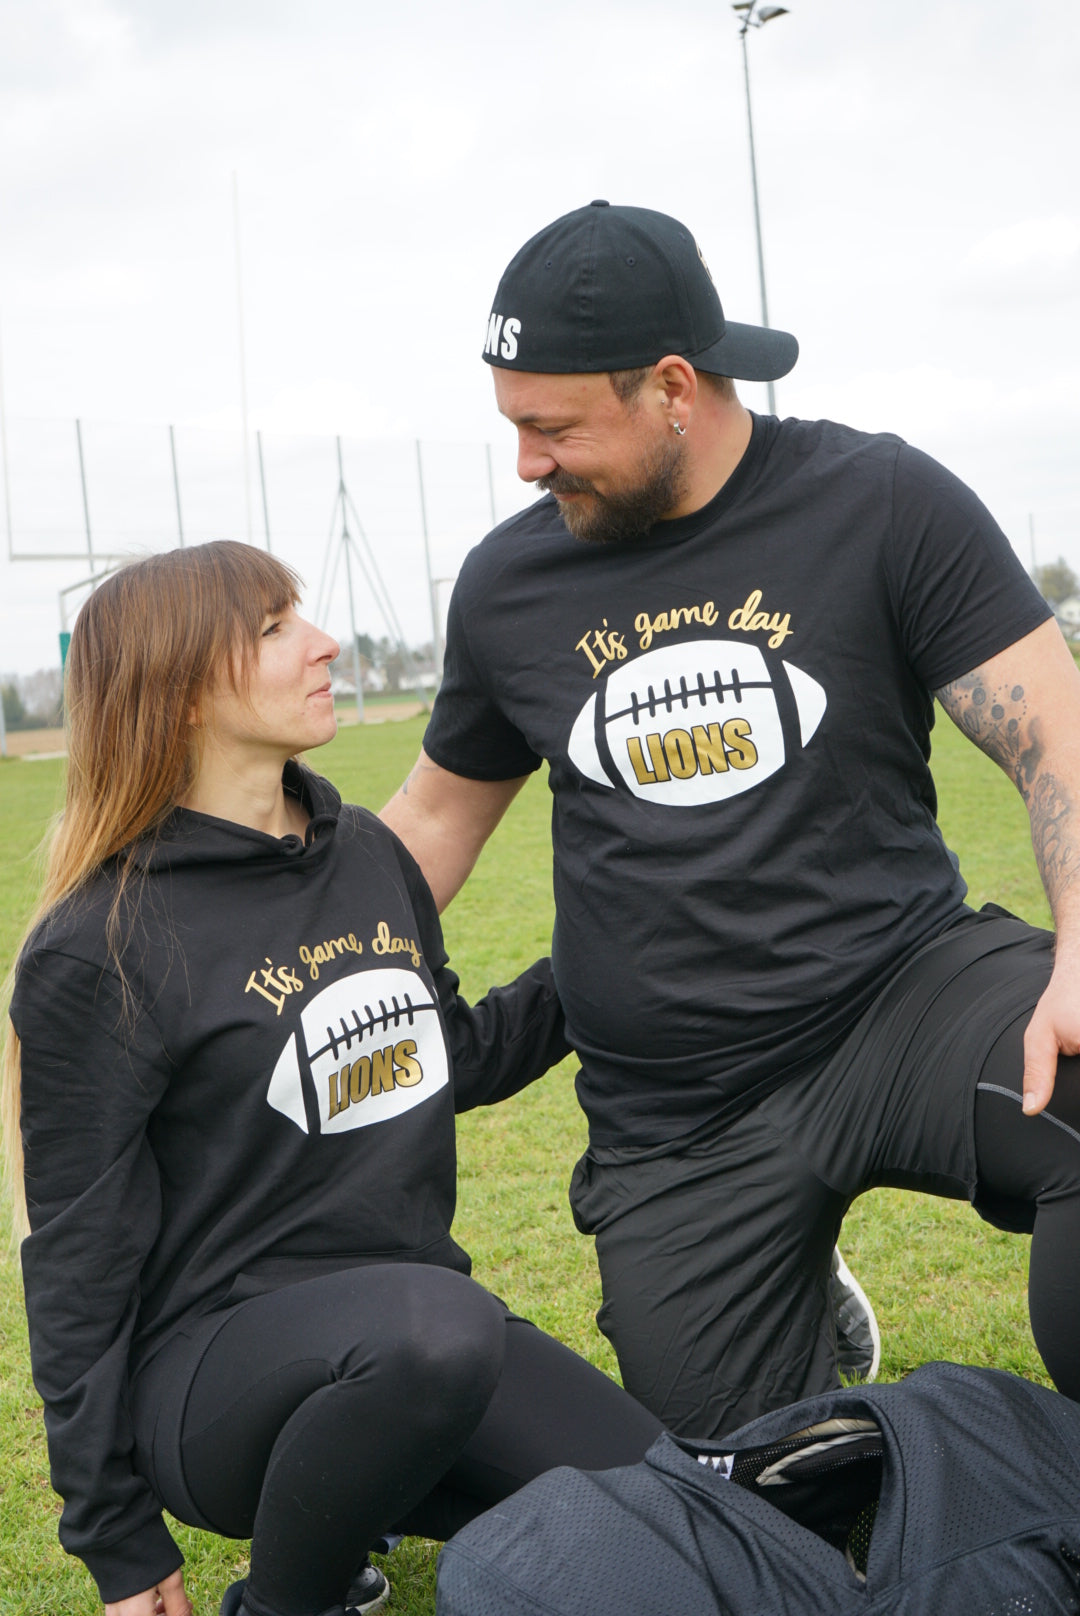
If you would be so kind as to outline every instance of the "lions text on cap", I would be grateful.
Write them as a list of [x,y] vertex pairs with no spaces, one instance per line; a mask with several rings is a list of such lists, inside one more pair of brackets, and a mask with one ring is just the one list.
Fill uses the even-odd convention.
[[497,355],[507,360],[516,359],[518,348],[517,339],[521,329],[521,320],[512,317],[505,318],[493,311],[489,318],[485,348],[485,354]]

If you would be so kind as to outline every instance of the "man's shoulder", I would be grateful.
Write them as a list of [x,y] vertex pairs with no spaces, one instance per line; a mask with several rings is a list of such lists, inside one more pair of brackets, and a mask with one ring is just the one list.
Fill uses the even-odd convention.
[[905,440],[895,433],[868,431],[826,418],[810,419],[791,417],[780,421],[774,448],[802,457],[817,454],[828,457],[845,457],[855,455],[875,457],[893,464],[899,451],[907,447]]
[[556,560],[573,546],[552,495],[539,499],[496,526],[468,552],[458,575],[458,589],[488,589],[505,571],[534,562],[538,558]]

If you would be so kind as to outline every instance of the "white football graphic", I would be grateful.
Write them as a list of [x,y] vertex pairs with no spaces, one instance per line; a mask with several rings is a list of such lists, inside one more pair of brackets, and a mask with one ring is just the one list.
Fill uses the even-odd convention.
[[568,744],[569,759],[583,775],[603,786],[625,785],[635,797],[676,807],[695,806],[733,797],[759,784],[784,766],[786,749],[776,678],[783,677],[798,716],[799,743],[804,747],[816,731],[826,708],[826,693],[818,682],[785,660],[775,676],[758,647],[747,642],[708,639],[667,645],[615,667],[577,715]]
[[[394,967],[355,972],[330,984],[305,1005],[300,1017],[306,1057],[314,1087],[320,1131],[328,1135],[378,1123],[399,1115],[428,1099],[449,1081],[447,1054],[435,1001],[420,975]],[[268,1103],[308,1133],[300,1050],[295,1032],[289,1039],[274,1068],[267,1094]]]

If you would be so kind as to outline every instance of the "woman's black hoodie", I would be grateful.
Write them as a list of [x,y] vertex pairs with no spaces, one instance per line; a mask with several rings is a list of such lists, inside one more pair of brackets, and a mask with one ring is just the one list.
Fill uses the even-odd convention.
[[11,1013],[22,1047],[25,1176],[31,1231],[21,1250],[35,1383],[44,1401],[53,1484],[64,1499],[60,1541],[85,1561],[106,1599],[153,1585],[180,1560],[148,1483],[133,1470],[128,1383],[181,1322],[252,1294],[344,1266],[385,1261],[429,1262],[469,1272],[469,1259],[449,1235],[455,1204],[454,1112],[503,1099],[539,1076],[568,1050],[547,960],[471,1008],[458,997],[430,890],[401,842],[366,810],[345,806],[327,781],[290,763],[285,781],[312,813],[306,837],[277,839],[233,823],[181,810],[137,853],[139,869],[121,911],[121,972],[105,944],[118,871],[110,866],[37,928],[20,959]]

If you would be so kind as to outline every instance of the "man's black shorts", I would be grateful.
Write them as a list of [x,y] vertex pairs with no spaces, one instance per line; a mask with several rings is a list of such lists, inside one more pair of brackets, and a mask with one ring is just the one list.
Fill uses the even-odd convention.
[[827,1297],[829,1262],[844,1214],[855,1196],[878,1185],[907,1187],[979,1203],[974,1144],[974,1095],[985,1060],[998,1040],[1013,1027],[1020,1061],[1021,1034],[1052,970],[1053,937],[995,909],[965,915],[904,965],[821,1067],[783,1086],[711,1135],[658,1152],[588,1151],[575,1169],[570,1196],[578,1228],[596,1236],[604,1299],[597,1321],[615,1345],[626,1387],[677,1432],[708,1437],[769,1409],[836,1386],[835,1344]]

